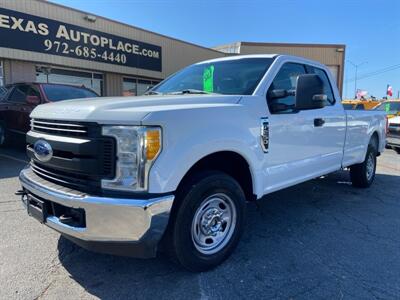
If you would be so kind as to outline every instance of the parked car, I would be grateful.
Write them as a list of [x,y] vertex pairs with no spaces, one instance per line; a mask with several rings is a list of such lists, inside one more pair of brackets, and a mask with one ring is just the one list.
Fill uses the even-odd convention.
[[19,83],[15,84],[9,85],[5,88],[6,91],[0,103],[0,146],[4,144],[13,136],[23,136],[30,130],[30,120],[29,116],[33,109],[38,105],[52,102],[56,102],[69,99],[88,98],[98,97],[98,95],[93,91],[87,88],[61,84],[33,83]]
[[148,92],[147,96],[80,101],[69,101],[37,107],[32,113],[32,129],[27,135],[27,152],[32,161],[20,174],[22,200],[31,216],[85,248],[102,252],[142,257],[153,257],[161,247],[183,266],[192,271],[204,271],[221,263],[233,252],[243,231],[246,217],[246,201],[255,201],[270,193],[343,168],[349,168],[353,186],[365,188],[371,185],[375,176],[376,158],[385,148],[386,118],[384,113],[377,111],[344,111],[333,77],[325,65],[304,58],[282,55],[249,55],[223,58],[198,63],[188,67],[165,80]]
[[389,124],[387,138],[387,146],[394,149],[399,155],[400,153],[400,116],[398,116],[390,119],[389,120]]
[[0,101],[3,99],[7,92],[7,88],[2,86],[0,86]]
[[382,102],[377,106],[373,109],[379,111],[384,111],[389,119],[394,117],[396,116],[400,116],[400,100],[396,99],[398,100],[387,100]]

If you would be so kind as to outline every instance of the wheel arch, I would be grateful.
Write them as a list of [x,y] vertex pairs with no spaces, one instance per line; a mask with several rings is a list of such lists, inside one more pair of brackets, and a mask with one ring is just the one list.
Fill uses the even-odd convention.
[[380,150],[379,152],[380,146],[380,140],[379,133],[375,130],[372,134],[369,141],[369,145],[370,143],[374,143],[372,144],[374,145],[376,150],[377,150],[377,154],[380,155]]
[[178,190],[193,176],[198,173],[208,171],[221,171],[233,177],[239,184],[242,188],[248,201],[255,200],[257,197],[255,193],[254,180],[250,165],[243,155],[242,155],[237,152],[227,150],[229,151],[219,151],[208,154],[196,161],[187,171],[178,185],[177,190]]

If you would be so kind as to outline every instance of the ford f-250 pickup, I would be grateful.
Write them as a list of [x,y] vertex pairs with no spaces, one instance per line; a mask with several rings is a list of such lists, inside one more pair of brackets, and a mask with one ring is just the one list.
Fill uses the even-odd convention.
[[369,111],[345,111],[342,106],[339,93],[327,68],[322,64],[301,58],[283,55],[250,55],[211,60],[192,65],[168,78],[141,97],[73,100],[39,106],[32,113],[31,130],[27,135],[27,152],[32,162],[20,174],[22,200],[29,214],[82,247],[103,252],[141,257],[154,257],[160,248],[167,252],[180,264],[192,271],[203,271],[218,265],[230,255],[239,241],[245,222],[246,201],[255,201],[270,193],[343,168],[349,168],[352,184],[356,187],[369,187],[374,180],[377,157],[385,148],[386,122],[384,113]]

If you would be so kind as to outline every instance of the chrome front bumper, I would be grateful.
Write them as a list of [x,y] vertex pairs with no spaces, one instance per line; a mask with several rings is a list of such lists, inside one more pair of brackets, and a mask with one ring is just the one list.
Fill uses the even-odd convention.
[[[24,190],[29,193],[48,201],[57,203],[67,207],[84,209],[86,218],[86,227],[75,227],[61,223],[59,218],[50,215],[45,219],[45,224],[82,246],[91,250],[132,256],[149,257],[155,256],[158,242],[159,242],[167,226],[174,196],[170,195],[148,199],[108,198],[88,195],[47,181],[37,175],[28,167],[21,171],[19,178]],[[120,252],[121,248],[126,248],[128,253]]]

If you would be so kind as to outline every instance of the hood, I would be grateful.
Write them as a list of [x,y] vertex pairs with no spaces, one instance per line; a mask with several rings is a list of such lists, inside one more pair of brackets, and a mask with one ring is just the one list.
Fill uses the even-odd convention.
[[176,95],[154,96],[126,97],[106,97],[83,99],[79,99],[63,101],[41,105],[35,108],[31,114],[31,118],[37,118],[57,120],[79,121],[96,122],[102,124],[116,124],[139,125],[143,119],[149,114],[153,112],[184,109],[190,109],[212,107],[216,107],[235,104],[240,100],[240,96],[236,95],[219,95],[211,94],[209,95]]

